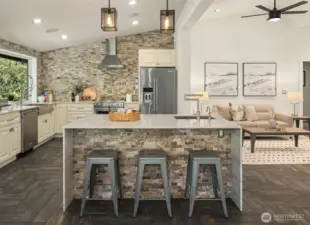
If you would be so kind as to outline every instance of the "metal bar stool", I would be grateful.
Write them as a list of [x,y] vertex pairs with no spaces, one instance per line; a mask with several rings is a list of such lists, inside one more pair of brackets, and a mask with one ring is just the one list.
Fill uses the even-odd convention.
[[[215,198],[205,200],[222,200],[223,210],[226,218],[228,216],[226,202],[225,192],[222,177],[221,159],[216,153],[212,151],[201,150],[199,151],[195,151],[190,153],[189,155],[187,171],[187,176],[186,185],[185,196],[190,199],[189,202],[189,217],[193,216],[192,215],[196,198],[197,178],[198,180],[199,166],[202,165],[210,165],[211,169],[212,181],[213,189]],[[220,199],[218,196],[218,187],[220,190]]]
[[135,200],[133,217],[137,217],[136,216],[138,209],[140,198],[140,194],[143,176],[144,169],[145,165],[160,165],[164,186],[164,190],[166,203],[169,216],[172,217],[171,206],[170,197],[170,193],[168,181],[167,160],[167,155],[164,151],[158,150],[148,150],[144,149],[146,150],[142,150],[139,152],[138,161],[137,175],[136,184],[136,189]]
[[86,168],[84,182],[84,186],[81,206],[80,217],[82,217],[85,208],[87,192],[89,187],[89,198],[92,198],[94,191],[95,181],[96,183],[97,168],[101,165],[108,165],[108,172],[110,179],[112,193],[112,197],[114,213],[117,218],[119,214],[118,209],[118,200],[121,196],[121,179],[119,167],[118,156],[118,151],[111,149],[107,149],[105,150],[95,150],[91,152],[88,156],[86,164]]

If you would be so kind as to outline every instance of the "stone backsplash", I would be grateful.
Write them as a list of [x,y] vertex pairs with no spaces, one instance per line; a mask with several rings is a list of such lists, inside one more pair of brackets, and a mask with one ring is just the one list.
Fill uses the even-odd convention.
[[102,70],[97,67],[106,55],[105,43],[98,42],[65,48],[47,52],[40,53],[39,60],[42,65],[41,69],[44,79],[42,88],[48,88],[54,90],[55,101],[67,101],[71,99],[71,92],[76,84],[81,81],[88,86],[96,87],[99,95],[105,99],[114,100],[125,100],[126,93],[133,93],[133,100],[138,100],[138,90],[135,90],[135,83],[138,76],[138,50],[142,48],[174,48],[174,38],[172,34],[162,34],[156,31],[120,37],[117,38],[117,43],[118,56],[121,62],[125,67],[124,69]]
[[[122,185],[122,193],[124,198],[134,198],[135,190],[137,163],[137,158],[139,151],[144,148],[149,149],[157,148],[162,149],[168,153],[168,175],[172,198],[183,198],[184,194],[187,170],[188,153],[195,150],[204,149],[215,151],[221,158],[223,173],[223,178],[227,197],[230,197],[232,187],[231,142],[231,138],[229,134],[219,140],[217,131],[203,130],[173,130],[175,129],[155,130],[132,130],[128,129],[112,130],[95,130],[74,130],[73,139],[74,197],[81,198],[82,194],[85,171],[85,161],[88,155],[93,149],[100,148],[110,148],[117,149],[120,153],[120,165]],[[145,168],[142,189],[142,198],[163,198],[163,185],[159,166],[152,166],[150,165]],[[197,197],[200,198],[213,197],[212,180],[208,166],[201,166],[198,178]],[[100,172],[97,176],[97,183],[93,197],[107,199],[111,197],[110,186],[110,181],[106,171],[107,167],[101,166]]]

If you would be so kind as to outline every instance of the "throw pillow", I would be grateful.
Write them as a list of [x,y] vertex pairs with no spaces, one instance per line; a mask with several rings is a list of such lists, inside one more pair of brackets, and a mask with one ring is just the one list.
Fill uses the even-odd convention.
[[232,119],[235,121],[242,121],[244,118],[244,114],[243,105],[232,105],[232,103],[229,103],[230,108],[230,112],[232,116]]
[[246,120],[251,122],[253,121],[257,121],[258,119],[258,114],[257,116],[256,109],[255,110],[254,106],[244,106],[244,108]]
[[217,105],[218,111],[219,114],[225,119],[231,121],[232,119],[231,112],[230,114],[230,109],[228,105],[227,106],[221,105]]

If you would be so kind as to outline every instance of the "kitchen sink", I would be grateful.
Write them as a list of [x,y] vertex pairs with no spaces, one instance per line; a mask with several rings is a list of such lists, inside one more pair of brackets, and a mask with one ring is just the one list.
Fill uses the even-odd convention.
[[[181,115],[183,116],[174,116],[176,120],[177,119],[189,119],[187,120],[192,119],[197,119],[197,116],[193,115],[189,115],[187,116]],[[209,116],[200,116],[200,119],[209,119]],[[215,118],[211,116],[211,119],[215,119]]]
[[53,105],[51,104],[26,104],[24,105],[30,106],[34,106],[38,108],[39,110],[39,115],[47,114],[52,112],[53,110]]

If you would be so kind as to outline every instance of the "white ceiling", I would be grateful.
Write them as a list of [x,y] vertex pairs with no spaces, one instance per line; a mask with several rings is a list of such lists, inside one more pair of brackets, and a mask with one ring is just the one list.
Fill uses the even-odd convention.
[[[200,21],[216,19],[235,19],[240,18],[240,21],[242,16],[262,13],[266,12],[255,7],[257,5],[262,5],[272,9],[274,0],[215,0],[211,6],[206,12],[203,16]],[[307,26],[310,24],[310,12],[300,15],[282,15],[281,24],[284,24],[291,28],[299,28]],[[280,9],[298,2],[302,0],[277,0],[277,8]],[[267,16],[260,16],[256,17],[248,18],[241,19],[251,21],[266,23]],[[291,10],[291,11],[298,10],[306,10],[310,9],[310,3],[299,7]],[[214,12],[215,9],[220,9],[219,13]]]
[[[111,7],[116,7],[118,11],[118,32],[103,32],[100,27],[100,8],[108,6],[108,0],[0,0],[0,37],[7,40],[41,51],[46,51],[96,41],[100,41],[107,37],[119,36],[153,30],[158,30],[160,25],[159,20],[159,14],[161,9],[165,9],[166,5],[166,0],[137,0],[138,3],[133,7],[129,5],[129,0],[111,0]],[[169,0],[169,9],[175,9],[177,17],[180,13],[186,0]],[[37,26],[32,23],[33,17],[40,17],[43,23]],[[52,28],[56,28],[60,30],[55,33],[46,33],[46,29]],[[139,19],[139,25],[134,27],[131,25],[134,19]],[[68,39],[64,41],[59,38],[62,33],[68,35]],[[135,18],[130,18],[133,13],[139,13],[139,16]]]

